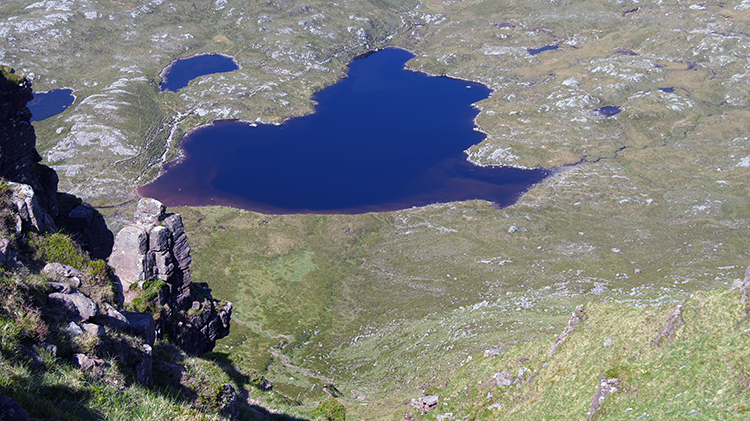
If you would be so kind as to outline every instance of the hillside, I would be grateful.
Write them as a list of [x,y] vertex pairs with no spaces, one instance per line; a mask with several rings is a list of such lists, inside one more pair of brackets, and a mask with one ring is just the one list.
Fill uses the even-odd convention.
[[[75,236],[89,254],[109,253],[114,237],[95,245],[88,241],[130,225],[139,200],[133,189],[157,176],[163,164],[178,156],[181,135],[219,118],[276,123],[314,111],[312,94],[342,78],[352,57],[389,45],[414,52],[408,69],[483,83],[494,93],[478,104],[477,129],[487,138],[465,151],[467,159],[479,165],[550,168],[554,174],[505,209],[483,201],[441,203],[391,212],[354,215],[270,215],[229,208],[170,208],[181,214],[192,251],[192,283],[209,285],[216,300],[234,303],[230,335],[217,341],[214,353],[226,355],[244,376],[267,379],[273,386],[272,394],[244,387],[254,397],[297,417],[308,417],[320,402],[334,394],[351,419],[422,417],[409,403],[424,394],[439,396],[440,409],[423,416],[492,417],[543,418],[546,412],[585,418],[600,375],[623,366],[622,389],[604,400],[602,416],[636,419],[645,413],[698,418],[704,414],[742,418],[744,360],[722,356],[720,365],[700,364],[701,358],[725,349],[743,357],[742,311],[729,289],[745,272],[750,235],[749,14],[749,0],[712,3],[675,1],[357,0],[338,2],[291,0],[180,0],[11,0],[0,2],[0,63],[11,65],[33,80],[35,90],[70,87],[77,99],[64,113],[34,124],[39,149],[10,159],[23,173],[53,214],[55,173],[63,190],[78,197],[61,195],[57,219],[88,202],[106,219],[107,227]],[[240,70],[198,78],[179,92],[159,92],[160,72],[174,60],[207,51],[233,56]],[[671,310],[685,299],[684,324],[669,347],[647,347]],[[481,388],[496,374],[508,371],[513,382],[521,369],[537,370],[544,383],[529,382],[527,387]],[[543,357],[580,304],[589,316],[553,357]],[[696,358],[695,378],[665,379],[669,372],[645,368],[650,363],[678,372],[682,366],[667,361]],[[6,132],[28,143],[30,124],[5,124]],[[643,341],[633,344],[599,313],[627,321],[622,330]],[[543,396],[563,396],[565,385],[577,390],[575,399],[550,398],[561,410],[545,406]],[[722,337],[704,336],[701,317],[725,330]],[[695,318],[686,310],[704,305],[712,311]],[[0,145],[0,164],[14,152]],[[726,326],[727,311],[738,324],[737,331]],[[688,356],[675,353],[692,347],[702,351]],[[597,356],[591,366],[577,354]],[[498,357],[483,357],[486,350],[498,350]],[[621,111],[611,115],[598,111],[604,107]],[[284,166],[284,154],[272,158]],[[80,216],[93,215],[85,205]],[[498,402],[502,410],[485,410]]]
[[423,417],[420,408],[407,410],[414,419],[468,419],[508,419],[624,419],[746,419],[749,409],[747,402],[750,380],[747,363],[750,328],[748,321],[747,283],[738,282],[737,290],[695,294],[677,305],[640,308],[616,303],[581,306],[557,339],[535,342],[516,347],[493,349],[466,358],[449,381],[425,387],[424,395],[439,396],[437,407]]
[[[414,386],[412,399],[379,396],[392,404],[373,419],[456,419],[633,419],[639,416],[673,420],[688,416],[700,419],[745,419],[748,411],[750,336],[748,290],[750,279],[736,281],[729,291],[697,292],[681,302],[646,307],[612,302],[580,305],[556,337],[546,336],[520,344],[495,346],[468,355],[430,381]],[[61,284],[50,281],[50,270],[38,270],[49,261],[61,262],[81,269],[78,290],[95,299],[100,307],[117,305],[110,270],[103,261],[91,261],[71,239],[61,234],[14,233],[16,211],[10,199],[10,189],[5,183],[0,191],[0,211],[4,219],[3,238],[9,238],[2,255],[5,260],[0,278],[0,291],[4,298],[0,307],[0,393],[16,401],[34,419],[142,419],[146,420],[241,419],[301,419],[267,411],[260,404],[315,417],[315,407],[299,407],[283,392],[270,391],[271,386],[263,376],[243,374],[239,366],[256,364],[235,353],[213,352],[194,358],[165,341],[157,341],[148,356],[154,372],[147,381],[142,375],[143,349],[150,349],[142,337],[107,327],[91,332],[91,324],[79,323],[87,332],[77,333],[48,295]],[[326,385],[343,403],[350,419],[360,418],[357,400],[345,395],[350,391],[341,385]],[[12,403],[0,401],[6,417],[10,414]]]

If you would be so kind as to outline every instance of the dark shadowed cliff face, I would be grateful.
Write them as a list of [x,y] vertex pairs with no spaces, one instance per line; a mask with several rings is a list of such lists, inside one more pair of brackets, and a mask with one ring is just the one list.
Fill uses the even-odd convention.
[[114,238],[100,213],[73,195],[57,193],[58,177],[53,169],[39,163],[42,159],[36,149],[36,138],[34,129],[30,121],[32,115],[27,104],[33,97],[30,80],[17,75],[8,67],[0,66],[0,179],[29,186],[34,191],[29,194],[20,194],[21,190],[26,191],[28,187],[17,187],[16,201],[21,219],[25,221],[25,229],[37,231],[55,231],[59,228],[64,228],[93,259],[106,259],[110,254],[113,244]]
[[26,184],[32,187],[41,206],[53,217],[57,216],[57,202],[55,196],[57,188],[58,179],[54,170],[39,164],[41,157],[35,148],[36,140],[34,129],[30,121],[32,115],[26,104],[33,99],[31,83],[28,79],[15,75],[8,67],[0,67],[0,177],[10,181]]

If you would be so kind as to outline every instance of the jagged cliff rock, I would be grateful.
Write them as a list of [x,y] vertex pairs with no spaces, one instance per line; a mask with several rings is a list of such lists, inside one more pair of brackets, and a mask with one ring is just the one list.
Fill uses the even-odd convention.
[[117,235],[109,262],[121,284],[126,304],[147,300],[161,308],[155,326],[161,337],[167,337],[188,353],[198,355],[213,349],[216,340],[228,334],[232,303],[223,303],[213,299],[207,284],[192,284],[190,276],[190,250],[180,214],[167,213],[164,205],[153,199],[140,199],[133,222],[122,229]]
[[57,214],[57,204],[56,195],[58,179],[54,170],[39,164],[42,158],[35,148],[36,140],[35,132],[31,122],[31,113],[27,106],[27,102],[33,99],[31,83],[28,79],[15,75],[11,69],[0,65],[0,177],[10,181],[25,184],[31,187],[35,193],[40,207],[46,211],[53,219]]

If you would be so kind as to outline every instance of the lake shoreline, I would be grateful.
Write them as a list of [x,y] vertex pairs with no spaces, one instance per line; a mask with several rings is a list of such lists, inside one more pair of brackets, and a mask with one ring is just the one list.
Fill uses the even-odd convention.
[[[477,116],[481,113],[482,109],[477,103],[492,96],[494,91],[483,84],[463,79],[442,75],[437,76],[415,70],[407,66],[407,62],[415,57],[414,53],[406,49],[394,47],[389,47],[381,49],[373,50],[358,56],[349,64],[346,75],[330,86],[314,94],[311,99],[318,102],[313,112],[304,116],[288,118],[281,122],[266,123],[259,121],[248,121],[240,119],[215,119],[206,124],[191,129],[181,136],[178,157],[162,165],[159,173],[159,177],[136,188],[136,193],[141,196],[154,196],[169,206],[204,206],[219,205],[228,206],[272,214],[354,214],[374,212],[387,212],[400,210],[437,203],[446,203],[455,201],[476,200],[484,200],[498,207],[506,207],[518,201],[523,194],[553,173],[547,168],[526,169],[505,165],[477,165],[469,160],[468,148],[480,143],[489,136],[477,125]],[[354,86],[360,86],[365,79],[359,80],[358,78],[373,78],[377,81],[380,76],[376,74],[369,75],[372,70],[365,71],[365,63],[357,63],[385,50],[391,50],[390,56],[397,57],[398,62],[386,61],[383,55],[375,63],[387,70],[388,78],[403,78],[410,80],[409,84],[413,84],[417,79],[421,85],[428,82],[439,84],[444,89],[450,86],[457,98],[474,98],[469,101],[465,99],[457,102],[449,107],[467,107],[458,113],[451,108],[444,108],[450,103],[442,103],[449,100],[441,90],[432,91],[428,88],[417,85],[418,89],[429,89],[423,93],[410,97],[410,100],[423,100],[439,94],[438,108],[433,112],[423,112],[433,118],[447,112],[446,116],[450,115],[454,118],[470,118],[470,120],[461,123],[462,131],[465,124],[469,123],[470,132],[462,135],[441,131],[440,127],[445,124],[452,124],[450,120],[442,121],[436,126],[438,131],[433,133],[423,132],[427,127],[434,131],[433,125],[424,126],[425,122],[420,123],[420,118],[406,114],[397,114],[390,117],[376,117],[380,121],[391,121],[391,125],[410,127],[416,123],[421,124],[418,137],[414,137],[415,133],[406,135],[410,144],[415,141],[431,143],[440,139],[450,139],[456,136],[465,139],[458,141],[465,145],[456,156],[452,151],[450,160],[430,170],[431,172],[438,171],[421,182],[435,183],[432,178],[438,176],[436,186],[443,186],[431,193],[414,191],[406,196],[399,198],[401,193],[387,199],[377,199],[377,195],[361,199],[355,199],[349,204],[325,205],[321,208],[320,204],[311,206],[289,204],[280,206],[271,202],[260,201],[234,194],[230,191],[220,188],[214,187],[217,175],[225,171],[226,164],[212,164],[204,169],[202,174],[195,174],[193,170],[184,169],[180,166],[190,165],[189,161],[204,158],[192,155],[190,151],[193,141],[202,136],[210,136],[206,133],[212,130],[214,138],[218,142],[219,138],[239,136],[236,131],[243,130],[243,136],[251,135],[259,140],[264,138],[260,133],[265,133],[275,136],[272,128],[283,128],[285,132],[305,122],[304,118],[315,120],[323,118],[320,114],[331,118],[329,106],[326,101],[330,101],[333,90],[350,89]],[[346,152],[357,145],[345,141],[341,145],[324,146],[329,149],[324,161],[335,167],[340,164],[347,165],[358,165],[335,159],[340,154],[356,156],[357,152],[352,151]],[[472,181],[476,177],[486,177],[496,171],[505,171],[504,174],[517,174],[507,181],[495,180],[486,186],[494,186],[491,190],[481,187],[485,182],[472,186],[464,183],[477,183]],[[425,154],[426,150],[405,160],[406,172],[418,174],[430,168],[433,164],[418,163],[425,157],[414,159]],[[269,172],[254,177],[245,175],[253,186],[250,191],[269,188],[265,185],[272,180],[263,177],[272,177]],[[170,175],[179,168],[183,176],[175,176],[180,180],[172,180],[170,185],[174,185],[171,191],[164,188],[166,181],[160,182]],[[309,139],[321,135],[316,128],[313,132],[305,131],[295,142],[301,141],[304,145]],[[298,161],[287,157],[285,165],[296,166],[303,162],[310,166],[310,160],[320,160],[311,156]],[[336,114],[337,121],[331,127],[341,126],[342,122],[351,118],[346,110],[342,115]],[[405,184],[401,183],[393,186],[397,191],[404,189],[410,190],[418,185],[410,186],[413,180]],[[337,201],[342,197],[348,197],[355,192],[361,196],[360,190],[355,188],[351,193],[333,193]],[[253,155],[257,153],[241,152],[228,150],[222,153],[233,155]],[[333,184],[340,184],[342,179],[351,177],[343,174],[330,180],[336,180]],[[288,185],[289,190],[288,195],[294,197],[297,186]],[[232,135],[218,135],[222,130],[226,130],[232,127]],[[181,194],[187,184],[191,186],[188,194]],[[383,140],[391,137],[395,132],[375,136],[386,136]],[[390,165],[374,159],[379,163],[366,165]],[[485,197],[490,191],[497,191],[491,194],[493,198]],[[409,110],[424,108],[420,106],[412,106]],[[376,84],[377,88],[377,92],[383,91],[381,86]],[[482,88],[479,92],[466,88]],[[359,108],[359,106],[346,105],[347,108]],[[378,108],[374,116],[384,111]],[[521,176],[523,171],[531,171],[525,176]],[[198,152],[198,155],[204,155],[208,151]],[[395,92],[386,90],[391,88],[386,87],[384,92]],[[218,154],[212,150],[209,154]],[[258,131],[247,131],[251,128]],[[354,130],[360,131],[359,126]],[[400,79],[393,79],[394,83]],[[481,139],[472,139],[479,136]],[[208,137],[201,141],[206,142]],[[203,162],[202,166],[209,165]],[[421,148],[427,147],[425,143]],[[476,96],[481,92],[481,97]],[[391,197],[391,193],[385,195]],[[281,188],[282,192],[287,189]],[[211,146],[218,148],[222,146]],[[286,197],[285,202],[290,199]],[[261,181],[265,179],[270,181]]]

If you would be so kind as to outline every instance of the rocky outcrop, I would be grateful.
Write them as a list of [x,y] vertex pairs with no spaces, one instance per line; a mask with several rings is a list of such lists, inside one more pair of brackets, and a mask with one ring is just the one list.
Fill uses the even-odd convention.
[[431,395],[426,395],[428,396],[423,396],[418,399],[411,399],[410,406],[414,407],[420,410],[424,413],[426,413],[437,409],[439,398],[439,396]]
[[57,281],[57,282],[70,284],[69,285],[74,288],[79,288],[85,275],[80,271],[70,266],[55,262],[53,262],[45,265],[40,273],[48,275]]
[[586,318],[583,305],[579,305],[574,311],[571,316],[567,325],[559,335],[554,343],[551,347],[549,353],[550,358],[556,351],[558,347],[564,343],[570,333],[575,330],[578,324]]
[[235,389],[231,384],[224,384],[219,395],[219,401],[220,413],[231,420],[238,420],[240,407],[239,405],[240,401]]
[[605,399],[611,394],[620,390],[620,380],[617,378],[607,378],[603,373],[599,379],[599,386],[591,401],[589,413],[587,419],[588,421],[592,421],[601,408]]
[[655,340],[654,345],[658,347],[666,343],[671,343],[673,337],[677,330],[684,322],[682,316],[682,308],[685,302],[683,301],[675,307],[675,308],[669,315],[665,323],[660,330]]
[[39,206],[47,212],[52,219],[57,215],[56,193],[58,180],[56,173],[48,167],[38,165],[42,158],[35,148],[36,141],[35,132],[31,122],[32,115],[27,106],[28,102],[33,99],[31,83],[28,79],[16,76],[11,69],[3,66],[0,70],[0,177],[6,180],[27,185],[35,192],[35,196]]
[[[191,283],[190,272],[191,259],[189,246],[180,214],[167,213],[163,204],[153,199],[146,198],[139,201],[133,222],[125,227],[117,234],[109,261],[122,288],[126,304],[146,299],[161,307],[156,323],[156,330],[160,336],[167,337],[188,353],[198,355],[213,349],[216,340],[228,334],[232,307],[232,303],[214,300],[207,285]],[[153,285],[163,285],[160,291],[152,291]]]
[[146,280],[158,279],[167,283],[168,289],[168,304],[179,309],[184,308],[190,294],[190,274],[189,269],[191,262],[190,251],[180,214],[166,214],[164,205],[154,199],[142,199],[138,204],[133,223],[125,227],[117,234],[109,261],[121,283],[126,302],[132,301],[140,292],[133,286],[142,287]]
[[41,206],[39,197],[31,185],[13,182],[8,182],[11,193],[11,201],[17,210],[16,219],[16,232],[51,232],[58,231],[53,218],[45,208]]
[[91,319],[99,314],[99,306],[95,301],[87,297],[79,291],[63,290],[64,291],[50,293],[48,296],[48,301],[51,306],[61,309],[65,314],[67,319],[77,323],[87,321]]

